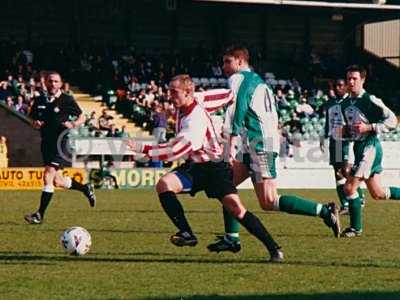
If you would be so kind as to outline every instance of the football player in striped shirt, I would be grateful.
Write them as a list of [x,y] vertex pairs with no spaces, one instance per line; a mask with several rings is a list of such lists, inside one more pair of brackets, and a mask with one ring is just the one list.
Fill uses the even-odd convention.
[[[251,177],[261,208],[265,210],[272,210],[281,211],[293,214],[321,217],[324,222],[333,232],[335,237],[339,237],[340,231],[339,215],[335,203],[323,204],[299,197],[288,195],[278,195],[276,179],[277,175],[275,161],[279,151],[279,144],[278,117],[273,92],[259,76],[249,68],[249,54],[246,48],[234,47],[227,50],[223,57],[223,67],[225,74],[229,77],[228,82],[236,97],[235,109],[228,110],[232,115],[226,117],[231,126],[230,141],[230,159],[234,172],[234,182],[237,186],[249,177]],[[224,209],[225,234],[222,238],[218,237],[216,242],[208,246],[209,250],[213,252],[227,251],[236,252],[240,251],[239,223]],[[238,157],[236,151],[239,138],[243,135],[243,131],[247,134],[242,149],[245,153]]]
[[186,192],[193,196],[199,191],[204,190],[208,197],[218,199],[229,213],[254,236],[264,244],[270,255],[270,262],[283,262],[283,253],[278,245],[257,217],[246,209],[241,202],[233,180],[232,168],[223,159],[223,150],[219,142],[219,138],[211,120],[209,113],[232,101],[233,93],[229,90],[220,90],[220,92],[194,96],[194,85],[189,75],[178,75],[172,79],[169,86],[171,97],[177,109],[176,138],[168,143],[158,145],[140,144],[129,140],[128,145],[133,152],[145,154],[151,160],[167,160],[172,161],[183,158],[187,158],[185,163],[162,177],[156,185],[156,189],[162,206],[165,212],[179,231],[170,237],[170,241],[177,246],[195,246],[198,242],[185,216],[183,208],[177,198],[178,193]]

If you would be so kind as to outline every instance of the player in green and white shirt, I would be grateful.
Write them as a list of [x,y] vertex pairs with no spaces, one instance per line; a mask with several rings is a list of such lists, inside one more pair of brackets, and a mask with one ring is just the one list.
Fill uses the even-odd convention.
[[[260,77],[249,68],[249,54],[246,48],[235,47],[227,50],[223,57],[223,68],[225,73],[229,78],[229,83],[236,96],[236,101],[231,124],[231,133],[229,149],[229,159],[233,168],[235,185],[239,184],[249,177],[251,177],[261,208],[265,210],[275,210],[295,214],[321,217],[327,226],[332,229],[335,236],[339,237],[340,227],[338,213],[335,203],[324,204],[294,196],[278,195],[276,178],[277,176],[275,162],[279,149],[278,117],[272,91]],[[225,236],[213,244],[209,245],[208,249],[213,252],[228,251],[236,252],[240,250],[239,237],[238,231],[239,227],[237,221],[224,211],[225,231]],[[243,154],[242,159],[237,157],[236,145],[241,138],[243,130],[246,134],[245,147],[248,153]]]
[[357,189],[364,180],[372,197],[376,200],[392,199],[396,200],[400,200],[400,188],[396,187],[384,188],[380,182],[380,174],[382,171],[382,147],[378,137],[380,133],[387,132],[395,128],[397,124],[397,119],[394,113],[388,108],[384,104],[381,99],[367,93],[363,88],[366,77],[366,73],[365,69],[359,66],[354,65],[347,68],[346,72],[348,89],[350,96],[343,101],[341,105],[343,114],[345,119],[345,126],[343,126],[341,131],[344,138],[348,138],[354,142],[355,161],[349,177],[346,182],[344,188],[345,193],[349,202],[350,226],[342,232],[341,236],[346,237],[354,237],[362,235],[362,220],[361,201]]
[[[344,185],[351,166],[349,163],[349,156],[350,142],[340,137],[336,136],[336,129],[344,125],[344,116],[341,110],[341,104],[348,96],[346,82],[344,79],[337,79],[335,85],[335,96],[330,98],[326,105],[326,117],[324,137],[325,138],[329,138],[329,164],[333,167],[336,184],[336,189],[341,205],[339,213],[344,214],[348,213],[348,205],[349,205],[344,192]],[[358,191],[363,203],[363,190],[359,187]],[[324,151],[324,139],[321,139],[321,150]]]

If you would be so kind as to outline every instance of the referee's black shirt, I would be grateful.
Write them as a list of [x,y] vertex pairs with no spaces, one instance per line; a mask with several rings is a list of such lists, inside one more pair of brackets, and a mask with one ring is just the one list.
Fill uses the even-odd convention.
[[63,93],[58,97],[52,98],[48,95],[42,95],[37,98],[32,106],[31,115],[32,119],[45,122],[41,128],[41,135],[42,139],[57,139],[60,134],[67,128],[62,123],[68,121],[81,115],[82,111],[72,96]]

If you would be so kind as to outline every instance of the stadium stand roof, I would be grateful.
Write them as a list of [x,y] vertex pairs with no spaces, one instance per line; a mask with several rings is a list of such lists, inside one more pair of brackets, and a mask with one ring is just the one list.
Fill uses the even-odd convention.
[[384,10],[400,10],[400,5],[384,4],[386,0],[375,0],[379,3],[373,3],[376,1],[361,3],[357,2],[357,3],[352,2],[352,3],[347,2],[317,1],[288,0],[199,0],[197,1],[218,2],[240,3],[247,4],[264,4],[273,5],[294,6],[317,7],[335,8],[350,9],[361,9]]

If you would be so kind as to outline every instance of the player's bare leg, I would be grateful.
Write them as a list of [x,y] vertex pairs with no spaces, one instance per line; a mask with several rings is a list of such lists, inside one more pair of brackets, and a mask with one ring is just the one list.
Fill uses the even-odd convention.
[[400,188],[391,186],[389,187],[384,187],[381,183],[381,175],[379,174],[375,174],[366,180],[366,184],[369,191],[372,197],[376,200],[385,200],[389,199],[394,200],[400,200]]
[[62,188],[76,190],[82,192],[86,197],[91,207],[94,207],[96,203],[96,199],[93,185],[89,183],[85,184],[80,183],[74,179],[63,175],[62,170],[58,170],[55,175],[54,182],[54,186]]
[[224,207],[228,210],[230,214],[236,218],[247,230],[251,234],[261,241],[267,249],[270,255],[270,262],[283,262],[284,257],[279,245],[277,244],[261,222],[257,217],[246,209],[241,202],[239,196],[236,194],[227,194],[221,201]]

